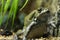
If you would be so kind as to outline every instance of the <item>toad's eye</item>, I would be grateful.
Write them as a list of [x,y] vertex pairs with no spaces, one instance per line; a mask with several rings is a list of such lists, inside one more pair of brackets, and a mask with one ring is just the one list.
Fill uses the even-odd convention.
[[42,10],[42,8],[38,9],[38,10],[39,14]]

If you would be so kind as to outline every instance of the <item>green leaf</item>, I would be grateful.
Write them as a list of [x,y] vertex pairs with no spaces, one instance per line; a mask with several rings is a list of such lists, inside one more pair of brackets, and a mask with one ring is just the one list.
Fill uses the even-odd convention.
[[[11,8],[8,15],[8,19],[9,21],[9,18],[13,16],[12,23],[12,27],[10,28],[13,28],[14,21],[16,14],[18,6],[18,0],[13,0],[12,3]],[[6,26],[7,24],[8,26],[8,21],[7,22]]]
[[13,20],[12,25],[13,27],[15,17],[16,15],[17,10],[18,6],[18,0],[15,0],[14,3],[15,4],[14,7],[14,11]]
[[4,4],[4,0],[1,0],[1,3],[2,5],[0,9],[0,27],[2,23],[3,18],[2,20],[2,17],[3,10]]
[[28,2],[28,0],[26,0],[22,7],[21,7],[20,11],[25,7]]
[[9,8],[11,0],[7,0],[5,5],[4,8],[4,15],[6,13],[8,8]]
[[[5,15],[7,11],[7,10],[9,7],[11,1],[10,0],[6,0],[8,1],[4,0],[0,1],[2,2],[1,10],[0,17],[1,15],[0,20],[0,26],[2,23]],[[6,2],[6,3],[4,2],[6,1]],[[3,5],[5,4],[5,6]]]

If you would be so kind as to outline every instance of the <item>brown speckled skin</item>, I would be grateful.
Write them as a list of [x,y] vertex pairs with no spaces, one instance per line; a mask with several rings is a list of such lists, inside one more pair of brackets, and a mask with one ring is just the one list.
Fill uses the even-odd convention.
[[[38,18],[40,21],[40,23],[33,25],[28,33],[26,37],[29,39],[30,38],[37,38],[42,37],[45,32],[47,32],[47,23],[48,19],[47,21],[48,17],[47,14],[48,13],[44,14],[38,17]],[[47,15],[47,20],[46,18]],[[41,22],[42,21],[44,22]]]
[[38,38],[43,36],[44,32],[46,32],[46,25],[44,24],[40,25],[42,26],[38,25],[34,25],[36,26],[32,28],[29,33],[27,37],[28,38]]

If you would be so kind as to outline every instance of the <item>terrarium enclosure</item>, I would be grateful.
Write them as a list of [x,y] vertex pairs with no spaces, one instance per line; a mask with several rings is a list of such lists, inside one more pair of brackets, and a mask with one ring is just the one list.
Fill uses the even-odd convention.
[[60,0],[0,0],[0,40],[60,40],[60,37],[59,39],[60,35]]

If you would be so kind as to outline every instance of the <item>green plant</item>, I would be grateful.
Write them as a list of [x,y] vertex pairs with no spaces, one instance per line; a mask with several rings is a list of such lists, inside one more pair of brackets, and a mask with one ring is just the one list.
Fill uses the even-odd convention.
[[[28,1],[29,0],[24,0],[24,2],[21,1],[23,0],[0,0],[0,27],[2,25],[4,18],[7,13],[8,12],[7,22],[6,23],[5,28],[6,28],[8,24],[8,20],[12,17],[12,24],[11,28],[13,28],[14,22],[18,8],[19,5],[20,7],[19,10],[20,8],[20,12],[26,5]],[[20,6],[19,4],[19,2],[21,2]],[[8,10],[10,6],[10,10],[8,11]]]

